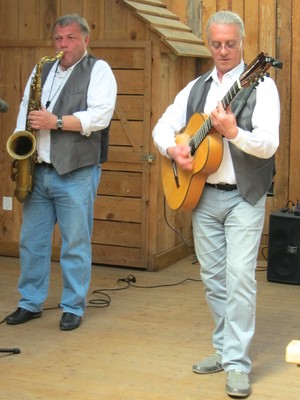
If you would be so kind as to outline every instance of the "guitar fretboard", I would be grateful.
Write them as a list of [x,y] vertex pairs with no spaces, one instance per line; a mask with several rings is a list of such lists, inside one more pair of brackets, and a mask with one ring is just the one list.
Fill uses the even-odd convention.
[[[198,130],[191,139],[189,143],[189,145],[191,148],[191,155],[193,156],[197,149],[209,133],[212,128],[213,127],[212,122],[210,117],[208,117]],[[223,105],[224,109],[226,109],[236,96],[240,90],[241,88],[240,80],[238,79],[231,87],[221,101],[222,105]]]

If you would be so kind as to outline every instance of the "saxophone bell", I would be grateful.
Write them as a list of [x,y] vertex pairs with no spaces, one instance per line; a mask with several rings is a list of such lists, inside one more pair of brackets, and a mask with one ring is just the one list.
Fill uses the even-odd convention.
[[13,162],[11,164],[11,180],[17,184],[14,191],[14,195],[20,203],[23,203],[28,197],[32,190],[34,164],[33,159],[36,149],[36,139],[34,135],[28,131],[24,130],[25,131],[18,131],[10,136],[6,144],[6,148],[9,155],[13,158]]
[[28,131],[24,130],[18,131],[10,136],[6,144],[7,151],[10,156],[14,159],[23,160],[31,156],[35,152],[36,148],[36,139],[34,135]]

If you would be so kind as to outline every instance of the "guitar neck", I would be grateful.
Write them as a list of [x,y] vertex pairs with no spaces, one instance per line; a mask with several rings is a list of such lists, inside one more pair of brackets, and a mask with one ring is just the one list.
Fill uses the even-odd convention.
[[[191,140],[190,139],[189,145],[191,148],[191,155],[195,155],[194,154],[202,142],[206,137],[209,133],[213,126],[212,127],[212,122],[210,117],[208,117],[203,124],[194,135]],[[222,104],[225,110],[227,108],[236,96],[242,87],[239,79],[237,79],[226,94],[221,101]]]
[[222,104],[225,110],[227,108],[236,96],[240,90],[241,88],[240,80],[238,79],[231,87],[221,101]]

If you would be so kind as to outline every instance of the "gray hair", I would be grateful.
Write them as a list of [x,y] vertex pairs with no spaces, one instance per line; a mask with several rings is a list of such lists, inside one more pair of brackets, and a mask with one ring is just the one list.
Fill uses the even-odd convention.
[[81,31],[84,35],[89,36],[90,34],[90,28],[85,18],[84,18],[77,14],[73,13],[73,14],[64,15],[64,16],[58,18],[53,25],[52,30],[53,34],[56,27],[57,26],[64,27],[74,23],[77,23],[79,26]]
[[208,21],[206,27],[206,33],[208,40],[210,36],[209,33],[209,28],[210,28],[212,24],[216,24],[231,25],[229,24],[237,25],[239,29],[241,39],[243,39],[245,36],[244,24],[242,20],[239,15],[230,11],[219,11],[211,16]]

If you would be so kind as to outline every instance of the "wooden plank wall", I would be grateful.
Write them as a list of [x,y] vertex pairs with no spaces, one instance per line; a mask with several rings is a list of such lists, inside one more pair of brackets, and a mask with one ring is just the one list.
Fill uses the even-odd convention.
[[[205,27],[208,19],[212,13],[221,10],[231,10],[238,13],[244,21],[246,34],[244,59],[249,63],[259,53],[263,51],[285,63],[282,70],[270,70],[271,75],[275,80],[279,91],[281,103],[280,145],[276,155],[276,173],[273,198],[268,196],[265,225],[262,240],[262,246],[268,243],[269,214],[273,211],[284,207],[289,200],[296,202],[300,197],[300,159],[299,154],[300,142],[299,127],[300,123],[299,102],[300,79],[299,75],[300,63],[300,49],[299,45],[300,29],[300,1],[287,0],[187,0],[184,7],[181,0],[165,0],[173,10],[179,10],[182,21],[187,23],[206,43]],[[199,11],[200,6],[200,13],[190,11],[193,9]]]
[[102,171],[101,182],[95,204],[94,227],[92,241],[94,262],[107,264],[124,265],[128,262],[130,266],[147,267],[147,258],[146,253],[148,240],[147,229],[147,211],[149,179],[149,163],[141,161],[143,152],[149,153],[149,140],[150,132],[147,109],[150,103],[150,83],[151,82],[149,44],[136,43],[128,41],[126,46],[117,41],[115,48],[112,41],[109,48],[91,48],[95,56],[104,58],[112,67],[118,84],[118,96],[115,112],[111,123],[109,155],[108,162],[102,165]]

